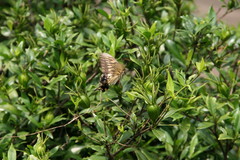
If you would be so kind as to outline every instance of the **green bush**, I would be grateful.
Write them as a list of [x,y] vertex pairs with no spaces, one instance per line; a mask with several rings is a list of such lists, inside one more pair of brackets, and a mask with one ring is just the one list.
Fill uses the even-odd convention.
[[[61,0],[55,1],[1,0],[0,5],[0,70],[0,158],[4,160],[24,159],[29,160],[44,159],[78,159],[100,160],[109,159],[137,159],[141,160],[158,159],[240,159],[240,153],[240,79],[240,28],[230,27],[219,21],[214,10],[210,8],[207,17],[201,18],[191,15],[194,8],[193,0],[186,0],[136,1],[132,0],[100,1],[83,0],[69,1]],[[127,69],[119,84],[113,85],[106,92],[96,91],[101,74],[99,67],[99,53],[108,53],[125,65]],[[239,2],[235,0],[221,2],[227,10],[226,14],[240,8]]]

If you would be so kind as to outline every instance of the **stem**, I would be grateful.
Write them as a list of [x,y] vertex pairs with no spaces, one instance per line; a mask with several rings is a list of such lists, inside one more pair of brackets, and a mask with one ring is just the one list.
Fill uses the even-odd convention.
[[217,129],[217,125],[218,124],[214,123],[214,128],[209,130],[214,134],[212,135],[214,135],[219,146],[222,152],[224,157],[225,157],[225,152],[222,144],[218,139]]
[[[152,126],[148,127],[144,126],[146,127],[140,129],[140,131],[135,133],[131,139],[124,144],[124,146],[123,146],[117,151],[113,154],[113,157],[115,157],[115,156],[129,146],[126,145],[128,145],[138,137],[145,133],[146,132],[152,129]],[[147,122],[150,120],[145,121]]]
[[180,20],[181,22],[180,17],[180,13],[182,2],[183,1],[179,0],[175,2],[175,3],[177,9],[176,14],[176,18],[174,26],[175,26],[175,31],[173,33],[173,39],[175,39],[176,31],[180,24]]
[[97,74],[98,72],[97,71],[93,73],[86,81],[86,83],[90,82]]
[[78,115],[79,116],[74,116],[73,119],[66,123],[65,124],[53,127],[52,128],[44,129],[40,131],[28,134],[19,136],[14,136],[4,137],[0,137],[0,140],[4,138],[17,138],[30,136],[45,132],[45,131],[49,131],[54,130],[60,128],[66,127],[68,125],[72,123],[78,119],[79,119],[80,116]]
[[105,145],[107,152],[107,154],[109,158],[109,160],[114,160],[114,158],[110,151],[110,144],[106,143]]
[[58,84],[58,88],[57,99],[57,104],[60,104],[60,89],[61,85],[59,80]]
[[218,19],[220,20],[226,16],[228,14],[234,11],[240,9],[238,8],[236,9],[229,9]]

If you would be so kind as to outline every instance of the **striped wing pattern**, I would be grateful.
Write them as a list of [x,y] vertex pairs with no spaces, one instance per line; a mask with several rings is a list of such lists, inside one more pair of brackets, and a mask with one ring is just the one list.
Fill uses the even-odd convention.
[[101,89],[101,86],[107,86],[108,88],[108,85],[113,85],[117,83],[123,74],[124,72],[125,66],[117,61],[115,58],[110,55],[106,53],[102,53],[100,56],[100,66],[103,74],[100,80],[101,85],[100,87]]

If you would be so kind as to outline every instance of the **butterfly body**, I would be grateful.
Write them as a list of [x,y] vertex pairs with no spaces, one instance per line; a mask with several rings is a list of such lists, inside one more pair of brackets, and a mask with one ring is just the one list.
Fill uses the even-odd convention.
[[115,58],[110,55],[106,53],[102,53],[100,56],[100,65],[102,73],[103,73],[100,79],[100,85],[98,89],[99,90],[106,91],[109,87],[109,85],[113,85],[117,83],[120,79],[124,72],[125,66],[117,61]]
[[107,81],[107,77],[103,74],[100,79],[100,85],[99,90],[103,91],[104,93],[108,88],[109,90],[109,85]]

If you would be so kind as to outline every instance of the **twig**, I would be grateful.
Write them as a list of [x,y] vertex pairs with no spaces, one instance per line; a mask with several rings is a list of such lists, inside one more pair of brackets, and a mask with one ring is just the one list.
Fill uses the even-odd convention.
[[97,72],[95,72],[87,79],[86,83],[87,83],[93,79],[97,74]]
[[234,8],[230,9],[227,9],[225,13],[220,17],[219,16],[219,20],[220,20],[226,16],[228,14],[236,10],[240,9],[240,8]]
[[132,147],[130,145],[126,145],[119,142],[115,142],[118,144],[122,146],[128,147]]
[[110,151],[110,147],[108,143],[105,144],[105,145],[107,152],[107,154],[109,158],[109,160],[113,160],[114,159],[113,156]]
[[[147,128],[146,129],[146,125],[143,129],[142,127],[140,131],[135,133],[130,140],[125,143],[124,146],[123,146],[113,154],[111,155],[114,157],[120,152],[126,148],[127,148],[129,144],[133,141],[139,136],[140,136],[146,132],[152,129],[152,126],[151,126]],[[149,120],[145,121],[147,122]],[[148,123],[144,123],[146,124]]]
[[14,136],[4,137],[0,137],[0,139],[7,138],[17,138],[27,136],[25,137],[35,135],[46,131],[50,131],[55,129],[65,127],[73,122],[79,118],[81,116],[77,115],[79,116],[76,116],[71,120],[65,124],[61,125],[46,129],[36,132],[24,135],[18,136]]

